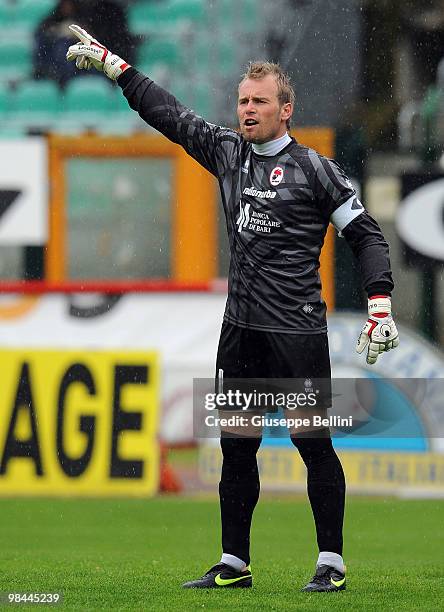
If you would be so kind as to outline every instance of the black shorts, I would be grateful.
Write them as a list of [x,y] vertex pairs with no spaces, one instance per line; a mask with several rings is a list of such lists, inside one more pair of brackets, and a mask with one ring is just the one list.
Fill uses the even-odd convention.
[[247,329],[224,321],[219,344],[216,365],[216,393],[238,390],[248,393],[252,391],[256,391],[292,394],[316,392],[316,408],[321,411],[331,407],[331,372],[327,333],[301,335],[269,332]]
[[291,334],[267,332],[244,328],[224,321],[222,327],[217,356],[216,369],[216,377],[220,376],[222,370],[224,378],[284,378],[291,379],[320,378],[331,379],[330,359],[327,334]]

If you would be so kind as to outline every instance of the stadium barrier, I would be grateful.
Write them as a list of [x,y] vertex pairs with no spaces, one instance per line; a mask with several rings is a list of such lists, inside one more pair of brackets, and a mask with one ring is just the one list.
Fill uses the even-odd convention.
[[[41,283],[3,285],[10,292],[0,297],[0,359],[4,373],[0,401],[0,494],[150,495],[159,489],[159,468],[165,477],[166,489],[177,490],[181,484],[164,463],[160,466],[159,440],[165,457],[169,447],[199,443],[201,486],[214,485],[221,455],[215,440],[196,440],[193,428],[193,379],[212,377],[225,301],[225,282],[172,285],[169,292],[161,280],[144,286],[123,284],[84,284],[48,285],[46,294]],[[383,443],[362,438],[336,438],[335,444],[344,461],[351,491],[408,495],[444,495],[443,415],[440,402],[422,407],[414,392],[421,381],[444,379],[444,361],[441,353],[411,330],[399,326],[403,341],[397,350],[386,354],[370,369],[354,351],[355,340],[362,326],[361,313],[329,314],[330,347],[334,377],[400,380],[393,401],[409,408],[417,433],[405,440],[400,430]],[[263,443],[259,456],[264,470],[264,487],[297,491],[305,479],[297,455],[285,439]],[[130,477],[119,484],[113,459],[139,471],[143,460],[148,481]],[[143,371],[128,373],[134,365],[142,369],[151,366],[159,380],[146,385]],[[374,410],[384,410],[375,396]],[[40,472],[47,467],[50,473],[47,479]],[[352,397],[348,409],[353,410]]]
[[[0,403],[0,494],[30,495],[112,495],[149,496],[158,491],[178,492],[182,486],[166,460],[170,445],[193,443],[191,424],[192,385],[193,375],[209,376],[214,358],[206,360],[205,355],[216,348],[217,334],[214,322],[222,316],[207,305],[215,300],[222,304],[220,293],[209,292],[210,287],[225,290],[227,283],[169,283],[162,280],[142,283],[105,283],[101,282],[53,284],[35,282],[2,284],[5,292],[0,299],[0,360],[3,376]],[[195,333],[205,338],[212,328],[215,335],[213,342],[195,344]]]

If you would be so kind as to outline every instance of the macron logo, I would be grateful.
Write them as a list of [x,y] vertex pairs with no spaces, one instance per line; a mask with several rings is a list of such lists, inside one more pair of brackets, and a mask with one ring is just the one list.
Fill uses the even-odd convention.
[[256,189],[253,187],[247,187],[243,189],[243,194],[264,199],[272,199],[276,197],[277,192],[268,190],[266,191],[260,191]]

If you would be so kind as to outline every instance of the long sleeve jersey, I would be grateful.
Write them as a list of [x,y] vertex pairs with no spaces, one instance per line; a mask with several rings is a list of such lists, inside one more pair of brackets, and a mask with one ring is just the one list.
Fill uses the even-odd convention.
[[131,107],[150,125],[182,148],[218,179],[225,214],[231,254],[225,320],[242,327],[271,332],[302,334],[315,334],[326,332],[326,306],[322,299],[319,272],[319,257],[329,223],[333,223],[347,240],[359,261],[364,288],[370,293],[390,293],[393,287],[388,247],[377,224],[360,203],[352,185],[338,164],[293,139],[275,156],[262,156],[255,153],[250,143],[234,130],[209,123],[179,102],[176,98],[134,68],[130,68],[117,80]]

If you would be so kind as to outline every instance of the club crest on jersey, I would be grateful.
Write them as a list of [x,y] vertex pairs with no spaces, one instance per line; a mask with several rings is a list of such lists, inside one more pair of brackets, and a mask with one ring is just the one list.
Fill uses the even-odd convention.
[[279,185],[282,181],[283,180],[284,172],[282,168],[278,166],[273,169],[270,175],[270,181],[271,185],[275,186]]

